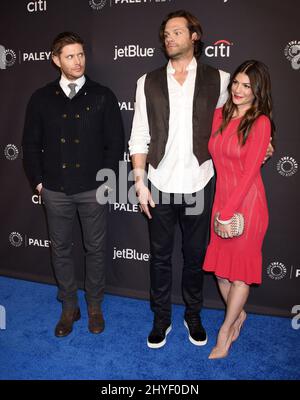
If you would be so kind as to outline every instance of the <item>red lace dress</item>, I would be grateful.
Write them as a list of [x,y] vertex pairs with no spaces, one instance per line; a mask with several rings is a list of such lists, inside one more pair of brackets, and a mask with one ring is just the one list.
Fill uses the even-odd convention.
[[[268,226],[268,211],[265,193],[260,170],[270,140],[271,128],[270,120],[265,116],[260,116],[253,125],[245,145],[241,147],[238,142],[237,131],[240,119],[232,119],[222,134],[214,135],[222,120],[222,109],[217,109],[214,116],[212,132],[208,147],[213,159],[217,174],[216,190],[212,213],[211,236],[203,267],[204,271],[212,271],[221,278],[226,278],[231,281],[240,280],[248,284],[261,283],[262,267],[262,256],[261,252],[263,240]],[[219,219],[226,220],[230,219],[235,212],[243,213],[245,220],[245,231],[240,237],[228,239],[222,239],[213,232],[213,218],[216,212],[220,212]]]

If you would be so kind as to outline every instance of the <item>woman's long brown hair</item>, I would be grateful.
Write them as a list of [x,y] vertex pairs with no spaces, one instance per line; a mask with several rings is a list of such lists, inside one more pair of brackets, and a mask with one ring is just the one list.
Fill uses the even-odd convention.
[[253,92],[254,98],[252,106],[247,111],[241,120],[238,129],[238,133],[239,141],[242,146],[245,144],[252,126],[256,119],[261,115],[267,116],[271,122],[271,130],[272,144],[274,148],[273,142],[275,133],[275,126],[273,121],[272,112],[271,81],[267,66],[261,62],[254,60],[248,60],[240,65],[233,74],[228,87],[229,95],[228,99],[223,107],[222,114],[222,123],[216,134],[222,133],[223,131],[228,125],[233,116],[235,110],[237,110],[237,106],[233,102],[231,92],[232,85],[238,73],[245,73],[249,77],[251,88]]

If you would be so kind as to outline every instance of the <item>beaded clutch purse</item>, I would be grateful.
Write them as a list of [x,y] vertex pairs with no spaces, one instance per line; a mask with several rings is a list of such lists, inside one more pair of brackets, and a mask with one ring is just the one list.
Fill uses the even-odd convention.
[[244,218],[242,214],[240,213],[235,213],[232,218],[231,225],[231,229],[232,235],[233,237],[237,237],[243,234],[244,230]]
[[221,224],[230,224],[232,237],[237,237],[242,235],[244,231],[245,224],[244,220],[244,216],[240,213],[235,213],[231,219],[227,221],[220,221],[218,218],[218,213],[216,216],[214,222],[214,229],[216,234],[220,236],[220,235],[217,228],[217,221]]

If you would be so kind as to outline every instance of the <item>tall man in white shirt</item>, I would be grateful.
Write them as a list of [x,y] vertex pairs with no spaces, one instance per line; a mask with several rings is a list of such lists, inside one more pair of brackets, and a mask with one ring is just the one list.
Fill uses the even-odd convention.
[[[135,174],[135,185],[141,208],[149,219],[150,243],[151,256],[150,271],[151,284],[150,293],[151,308],[154,313],[153,328],[148,337],[147,343],[150,348],[159,348],[165,345],[167,335],[171,329],[171,315],[172,257],[175,227],[179,221],[182,230],[184,263],[182,275],[182,292],[185,305],[184,323],[189,333],[189,339],[194,345],[201,346],[207,343],[207,335],[201,323],[200,313],[202,304],[203,272],[201,268],[204,258],[208,240],[211,209],[214,191],[214,168],[207,148],[215,108],[222,106],[226,100],[229,74],[201,63],[198,59],[200,55],[202,29],[197,18],[188,12],[181,10],[168,15],[160,26],[160,38],[169,61],[167,65],[141,77],[137,82],[136,105],[129,147]],[[202,212],[192,215],[187,212],[186,195],[192,195],[197,199],[203,199],[204,205]],[[146,163],[149,165],[148,178],[152,187],[152,193],[145,182]],[[159,192],[160,200],[154,203],[153,189]],[[161,199],[169,196],[171,204],[162,204]]]

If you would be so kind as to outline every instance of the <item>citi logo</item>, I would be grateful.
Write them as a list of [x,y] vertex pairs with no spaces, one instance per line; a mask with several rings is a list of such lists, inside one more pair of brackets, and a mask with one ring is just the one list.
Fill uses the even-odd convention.
[[45,0],[38,0],[34,1],[30,1],[27,5],[27,11],[31,13],[36,12],[42,12],[47,10],[47,1]]
[[34,194],[32,197],[32,203],[38,205],[39,205],[43,204],[42,200],[42,196],[37,194]]
[[6,69],[6,68],[14,65],[16,61],[16,53],[11,49],[7,49],[2,45],[0,45],[0,69]]
[[220,57],[224,58],[226,57],[230,57],[231,45],[232,47],[233,43],[226,40],[217,40],[213,45],[205,47],[205,55],[208,57]]
[[131,260],[144,261],[148,262],[150,258],[150,254],[146,253],[140,253],[134,249],[125,248],[127,249],[118,250],[115,246],[114,248],[113,253],[113,260],[118,259],[116,258],[123,259]]
[[123,161],[128,162],[128,163],[131,162],[130,154],[128,152],[124,152],[123,155]]
[[155,48],[145,48],[141,47],[138,45],[127,45],[123,47],[119,48],[116,44],[114,51],[114,61],[118,59],[119,58],[134,58],[139,57],[137,58],[153,57]]

